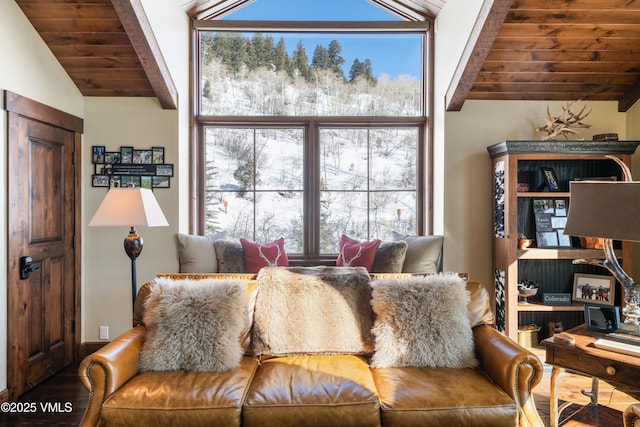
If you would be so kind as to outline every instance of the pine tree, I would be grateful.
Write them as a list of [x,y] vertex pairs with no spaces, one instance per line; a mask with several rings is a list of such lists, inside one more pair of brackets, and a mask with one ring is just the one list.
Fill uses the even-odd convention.
[[373,68],[371,60],[367,58],[364,62],[363,64],[364,76],[371,84],[375,84],[376,83],[376,79],[373,74]]
[[291,62],[286,50],[286,45],[283,37],[281,37],[276,46],[274,52],[274,63],[276,71],[284,71],[291,75],[292,75],[293,69]]
[[328,68],[335,72],[339,76],[344,79],[344,74],[342,68],[343,64],[345,63],[345,59],[341,56],[342,48],[340,44],[337,40],[332,40],[329,44],[327,51],[328,55]]
[[362,62],[357,58],[356,57],[353,63],[349,72],[349,81],[353,83],[356,79],[364,74],[364,66]]
[[239,72],[248,61],[248,39],[244,36],[233,33],[228,33],[222,34],[216,33],[213,39],[212,47],[211,51],[214,56],[220,59],[222,63],[228,67],[231,71],[235,73]]
[[329,68],[329,55],[327,49],[321,45],[317,45],[314,51],[312,62],[312,68],[317,69],[321,69],[323,70]]
[[308,81],[311,80],[311,70],[306,52],[303,41],[301,39],[297,44],[296,48],[292,55],[292,61],[296,70],[297,70],[304,79]]
[[371,84],[375,84],[376,80],[373,74],[373,68],[370,59],[366,59],[362,63],[357,57],[353,63],[349,73],[349,81],[353,83],[355,81],[359,78],[361,78],[365,80]]

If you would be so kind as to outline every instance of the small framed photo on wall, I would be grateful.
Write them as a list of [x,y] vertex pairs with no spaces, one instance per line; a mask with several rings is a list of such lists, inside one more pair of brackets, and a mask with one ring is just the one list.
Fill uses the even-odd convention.
[[93,146],[92,149],[92,163],[95,164],[100,164],[105,163],[105,146]]
[[164,147],[152,147],[152,163],[155,164],[163,164],[165,161]]
[[133,163],[133,147],[129,146],[123,146],[120,151],[121,155],[121,163],[125,164],[129,164]]

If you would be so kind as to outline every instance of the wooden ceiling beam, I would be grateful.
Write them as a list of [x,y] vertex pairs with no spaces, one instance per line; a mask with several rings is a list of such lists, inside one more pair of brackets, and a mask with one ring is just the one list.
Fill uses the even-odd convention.
[[[524,100],[547,101],[574,101],[580,99],[590,101],[612,101],[623,94],[586,94],[580,91],[576,92],[548,92],[530,93],[517,91],[515,92],[471,92],[467,99],[480,100]],[[612,96],[617,97],[612,99]]]
[[178,97],[177,90],[171,78],[170,74],[145,13],[140,0],[111,0],[114,7],[131,42],[156,96],[164,109],[177,109],[178,103]]
[[509,10],[512,0],[487,0],[483,4],[459,63],[445,97],[446,111],[459,111],[462,107],[480,70],[490,50],[494,40],[500,30],[505,17]]
[[640,98],[640,78],[634,84],[630,86],[618,100],[618,112],[625,112],[629,110]]

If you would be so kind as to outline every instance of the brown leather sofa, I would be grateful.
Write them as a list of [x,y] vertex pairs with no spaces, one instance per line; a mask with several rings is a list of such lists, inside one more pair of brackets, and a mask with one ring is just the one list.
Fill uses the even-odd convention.
[[635,403],[627,407],[623,415],[624,427],[640,427],[640,403]]
[[[149,286],[142,287],[137,300],[133,324],[139,324],[82,361],[79,370],[81,381],[90,393],[87,407],[81,425],[190,426],[258,426],[262,427],[311,426],[488,426],[544,426],[535,408],[532,390],[542,379],[543,366],[536,356],[494,329],[489,297],[483,285],[468,281],[467,288],[471,294],[470,310],[478,368],[461,369],[420,367],[371,369],[365,357],[354,355],[301,355],[263,359],[245,354],[239,367],[227,372],[156,371],[139,372],[138,362],[146,331],[141,323],[144,298]],[[235,275],[240,278],[249,279],[248,275]]]

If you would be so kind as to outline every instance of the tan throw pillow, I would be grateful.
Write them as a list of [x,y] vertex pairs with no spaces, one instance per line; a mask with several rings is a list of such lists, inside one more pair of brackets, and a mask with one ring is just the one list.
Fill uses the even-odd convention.
[[424,236],[406,235],[393,231],[393,239],[397,241],[406,241],[408,246],[402,272],[407,273],[422,274],[439,273],[439,263],[443,245],[443,236],[436,235]]
[[375,340],[375,352],[370,361],[373,368],[403,367],[407,366],[420,367],[440,367],[461,368],[478,366],[474,351],[473,335],[467,306],[470,298],[465,281],[456,274],[448,273],[399,279],[380,279],[372,281],[372,306],[376,317],[373,329]]
[[371,298],[371,291],[369,275],[364,267],[263,267],[258,275],[259,289],[254,316],[254,323],[252,340],[255,354],[278,356],[305,354],[370,354],[373,349]]
[[144,322],[147,328],[147,332],[141,351],[139,365],[140,371],[163,371],[183,369],[193,371],[228,371],[238,366],[242,358],[241,335],[245,322],[247,306],[246,296],[242,282],[233,280],[223,281],[175,281],[158,278],[151,287],[150,293],[145,302]]
[[218,264],[216,256],[215,249],[213,244],[215,240],[226,238],[226,233],[222,233],[208,234],[203,236],[178,233],[176,234],[178,247],[179,263],[179,269],[180,273],[214,273],[218,272]]

